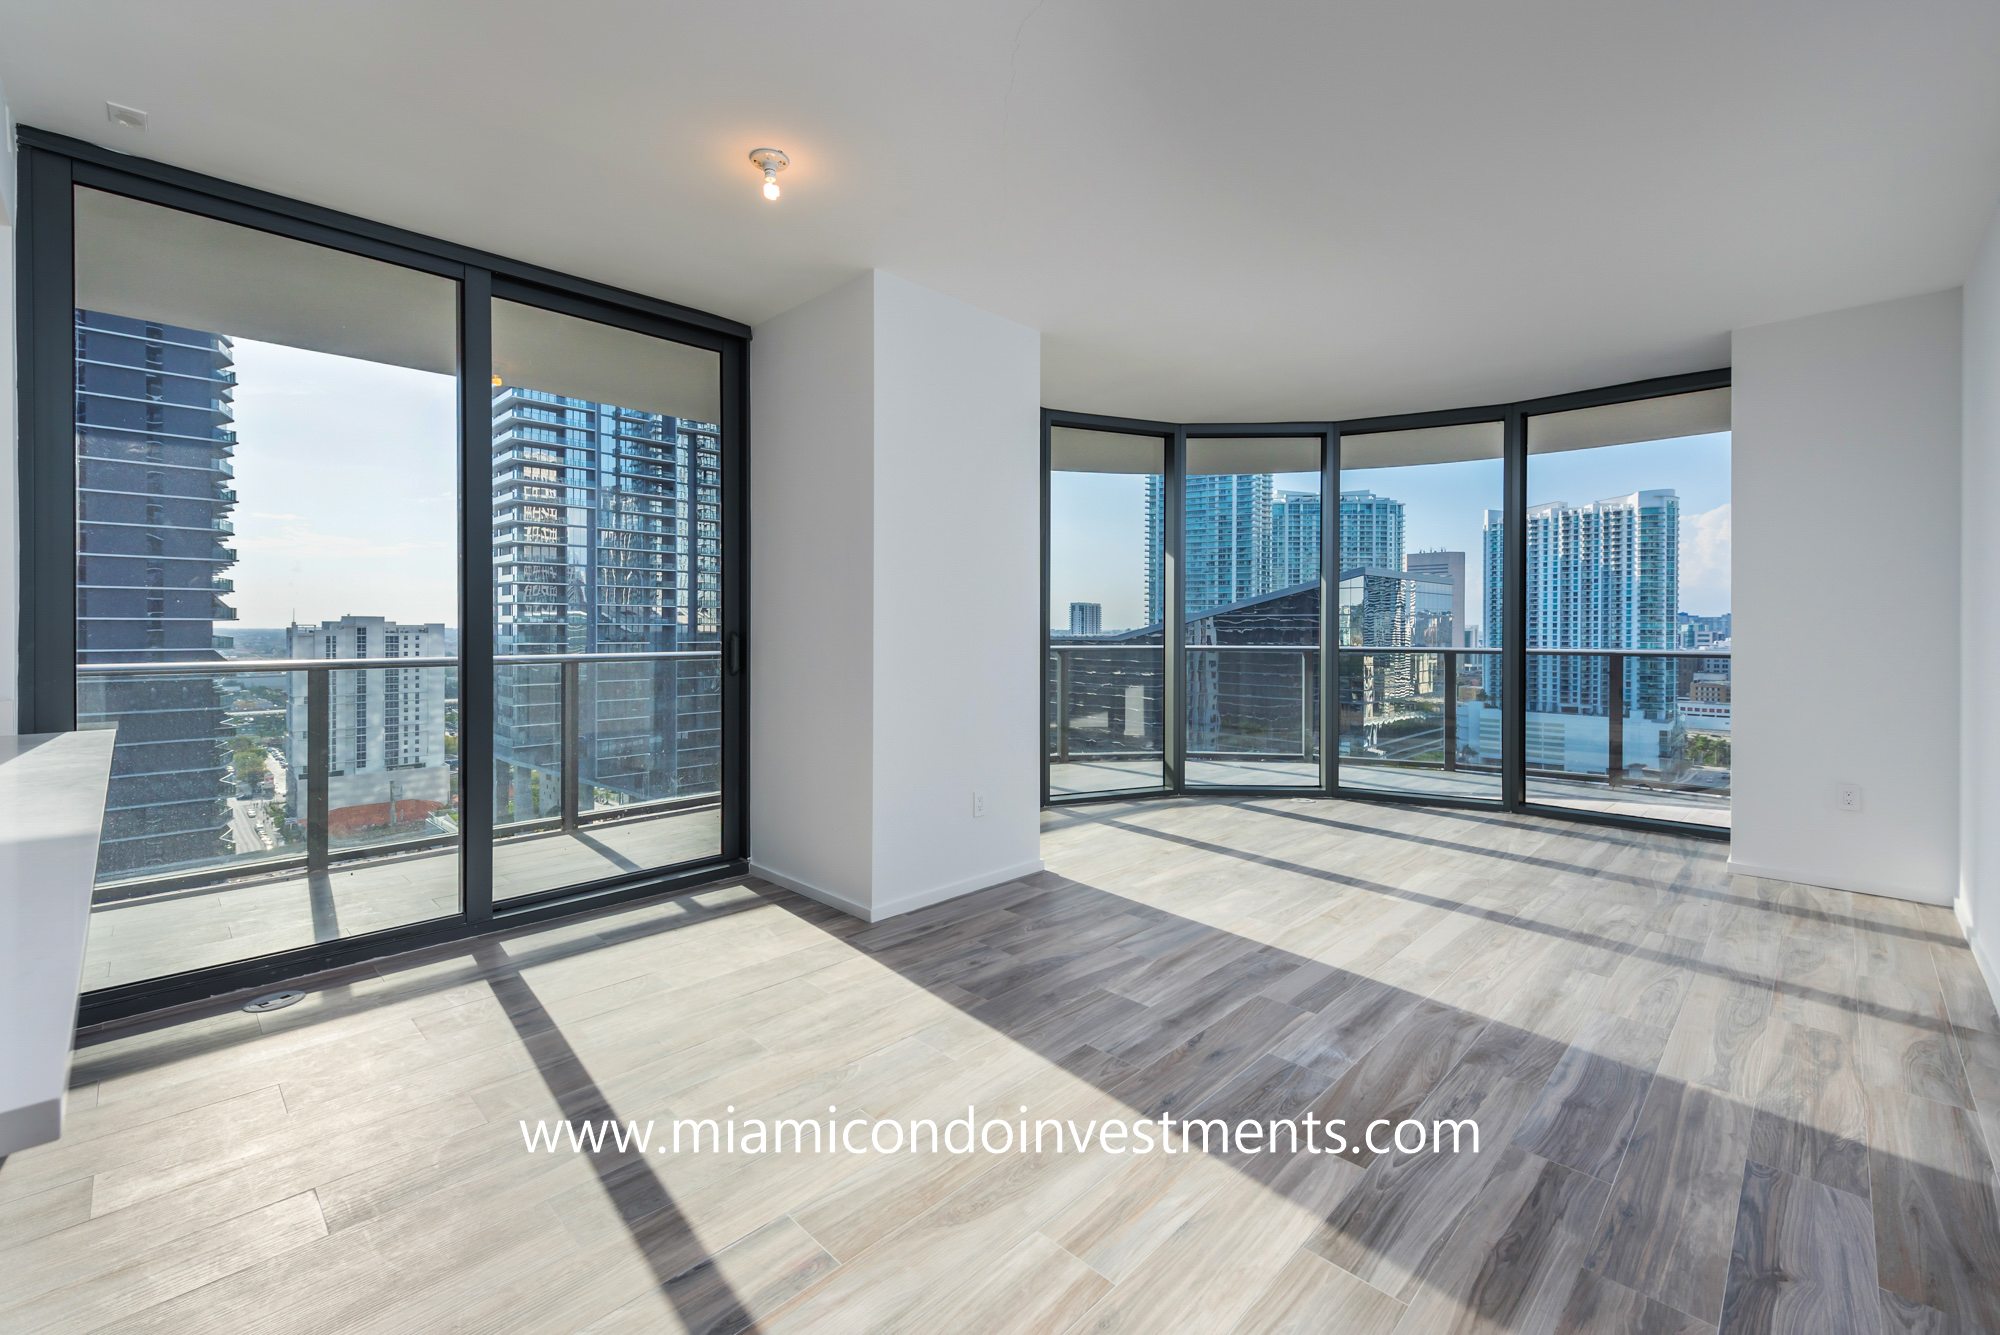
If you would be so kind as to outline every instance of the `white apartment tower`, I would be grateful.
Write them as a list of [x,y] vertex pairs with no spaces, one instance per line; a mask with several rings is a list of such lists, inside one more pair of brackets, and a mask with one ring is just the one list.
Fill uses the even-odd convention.
[[1270,582],[1273,590],[1317,582],[1320,570],[1321,497],[1318,492],[1277,491],[1272,504],[1272,537],[1274,570]]
[[1395,571],[1403,570],[1405,508],[1401,501],[1365,490],[1341,491],[1339,501],[1341,570],[1363,567]]
[[[1527,648],[1624,649],[1672,649],[1677,641],[1679,501],[1675,491],[1656,488],[1578,505],[1548,501],[1527,510]],[[1599,715],[1606,711],[1603,660],[1529,654],[1526,707],[1530,713]],[[1677,676],[1671,659],[1629,658],[1624,678],[1624,707],[1638,716],[1655,722],[1671,716]],[[1485,535],[1486,582],[1484,615],[1488,644],[1497,644],[1502,621],[1500,572],[1504,558],[1502,511],[1488,510]],[[1489,688],[1498,688],[1498,665],[1488,664]]]
[[[329,823],[334,834],[417,822],[451,800],[451,776],[445,749],[446,670],[415,668],[330,672]],[[292,659],[417,659],[449,656],[442,623],[404,625],[379,616],[347,616],[335,621],[290,626],[287,653]],[[307,674],[293,672],[287,707],[292,814],[299,818],[307,808],[311,767],[307,744]]]

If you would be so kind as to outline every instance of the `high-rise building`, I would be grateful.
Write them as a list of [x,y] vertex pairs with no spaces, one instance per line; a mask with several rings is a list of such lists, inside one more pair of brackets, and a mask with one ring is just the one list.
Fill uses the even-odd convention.
[[[1186,483],[1183,550],[1187,608],[1195,613],[1252,598],[1272,589],[1274,573],[1272,543],[1272,479],[1270,474],[1225,474],[1192,476]],[[1146,520],[1148,527],[1146,608],[1149,622],[1162,622],[1165,604],[1160,554],[1164,516],[1164,483],[1158,476],[1149,476],[1146,485]]]
[[[720,648],[720,442],[718,426],[510,385],[493,389],[493,507],[497,653],[502,656],[640,653]],[[621,803],[706,795],[719,788],[721,755],[720,662],[709,657],[588,663],[579,670],[581,779],[594,801]],[[557,668],[503,663],[495,671],[496,820],[503,821],[555,815],[560,790],[562,726]]]
[[[1527,513],[1527,647],[1666,649],[1675,647],[1677,627],[1679,502],[1673,490],[1646,490],[1581,505],[1553,502],[1532,506]],[[1526,709],[1532,713],[1603,715],[1607,706],[1603,661],[1588,656],[1528,656]],[[1624,709],[1650,721],[1670,718],[1678,679],[1672,659],[1627,659],[1624,681]],[[1488,510],[1484,538],[1487,578],[1484,615],[1489,643],[1495,645],[1502,615],[1500,581],[1491,576],[1503,567],[1503,512]],[[1489,690],[1498,690],[1498,664],[1487,664]]]
[[1340,497],[1340,566],[1344,570],[1354,567],[1368,567],[1393,571],[1403,569],[1405,508],[1401,501],[1364,490],[1351,492],[1343,491]]
[[1073,636],[1096,636],[1102,633],[1102,607],[1100,603],[1074,601],[1069,604],[1069,633]]
[[1446,582],[1450,587],[1450,631],[1444,642],[1455,647],[1463,643],[1463,630],[1467,626],[1466,607],[1466,555],[1463,551],[1428,550],[1406,554],[1402,567],[1409,574]]
[[[1187,571],[1187,606],[1192,614],[1318,580],[1322,499],[1316,492],[1275,491],[1269,474],[1196,476],[1188,480],[1183,550]],[[1365,567],[1401,570],[1403,562],[1404,505],[1398,500],[1362,491],[1340,494],[1340,568]],[[1146,487],[1146,609],[1149,622],[1162,621],[1164,601],[1160,555],[1164,508],[1164,480],[1151,476]]]
[[[1444,579],[1406,571],[1359,567],[1343,570],[1337,587],[1338,607],[1337,641],[1342,645],[1409,648],[1452,647],[1451,587]],[[1377,725],[1408,715],[1412,698],[1445,694],[1444,663],[1441,655],[1384,653],[1368,655],[1342,655],[1336,686],[1343,736],[1371,735]]]
[[1732,635],[1732,618],[1730,613],[1715,615],[1699,615],[1682,612],[1676,618],[1677,645],[1685,649],[1697,649],[1728,642]]
[[[236,615],[221,599],[232,587],[223,574],[235,561],[231,536],[234,373],[231,342],[222,335],[81,309],[75,313],[77,484],[77,662],[133,664],[217,659],[215,625]],[[220,686],[211,678],[85,678],[79,693],[79,724],[119,726],[99,859],[100,876],[130,875],[208,860],[227,853],[227,756]]]
[[[1342,571],[1359,567],[1394,570],[1402,568],[1405,508],[1402,502],[1366,491],[1342,492],[1340,499],[1341,522],[1339,564]],[[1318,492],[1278,492],[1272,501],[1273,590],[1317,581],[1320,565],[1322,502]]]
[[1272,502],[1273,590],[1287,588],[1319,580],[1322,497],[1316,492],[1279,491]]
[[[419,822],[451,802],[451,776],[445,745],[446,672],[438,667],[329,672],[328,823],[332,836]],[[443,624],[405,625],[377,616],[346,615],[338,620],[289,627],[287,653],[292,659],[362,659],[433,658],[450,656]],[[312,756],[307,745],[308,703],[306,674],[294,672],[287,700],[289,791],[292,819],[304,818],[310,798]]]
[[1338,642],[1344,645],[1407,648],[1456,647],[1451,618],[1451,589],[1447,581],[1428,574],[1364,567],[1343,570],[1338,584],[1339,609]]
[[1310,755],[1307,733],[1316,735],[1318,694],[1311,681],[1319,641],[1320,591],[1316,585],[1269,592],[1206,610],[1186,620],[1185,633],[1188,645],[1238,645],[1284,646],[1264,653],[1190,653],[1182,686],[1186,716],[1186,745],[1190,754],[1259,752]]

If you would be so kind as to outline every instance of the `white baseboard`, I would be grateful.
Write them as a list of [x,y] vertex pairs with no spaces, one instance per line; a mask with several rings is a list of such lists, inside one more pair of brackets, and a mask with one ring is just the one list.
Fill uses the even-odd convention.
[[1785,881],[1944,907],[1952,902],[1949,895],[1920,893],[1906,886],[1870,881],[1861,878],[1831,877],[1822,872],[1746,861],[1733,855],[1728,859],[1727,868],[1733,874]]
[[905,895],[880,906],[865,906],[846,896],[820,887],[803,878],[772,868],[753,859],[750,864],[750,873],[781,887],[865,921],[873,923],[1044,871],[1044,863],[1039,858],[1013,867],[979,874]]
[[1012,867],[985,872],[953,882],[904,895],[875,910],[870,921],[878,921],[926,907],[1041,872],[1046,864],[1037,858]]
[[841,894],[820,887],[802,878],[776,869],[752,859],[749,865],[750,873],[780,887],[865,921],[871,920],[866,906]]
[[2000,969],[1996,969],[1974,930],[1974,925],[1965,899],[1962,895],[1953,902],[1955,915],[1965,937],[1972,956],[1996,1005],[2000,1007]]

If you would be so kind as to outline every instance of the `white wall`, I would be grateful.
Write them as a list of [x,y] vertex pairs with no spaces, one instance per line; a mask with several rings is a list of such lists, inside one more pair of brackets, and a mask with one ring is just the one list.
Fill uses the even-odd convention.
[[[1948,904],[1959,884],[1960,293],[1954,290],[1737,331],[1733,341],[1733,598],[1734,828],[1731,865],[1741,872]],[[1834,787],[1843,780],[1863,786],[1863,809],[1857,815],[1837,810]]]
[[864,276],[756,328],[749,352],[751,396],[751,625],[747,639],[750,686],[750,820],[753,857],[764,873],[795,887],[812,886],[831,899],[867,905],[872,884],[873,670],[872,616],[874,429],[873,278]]
[[2000,830],[2000,704],[1994,697],[2000,689],[2000,415],[2000,213],[1996,215],[1963,293],[1962,587],[1960,829],[1959,915],[1990,985],[2000,982]]
[[[1036,664],[1039,497],[1039,339],[1035,332],[885,273],[869,273],[756,329],[751,347],[753,460],[751,840],[758,873],[874,920],[1030,872],[1040,866]],[[986,815],[974,816],[973,792],[984,794]]]
[[[1039,338],[1036,332],[888,274],[876,274],[875,666],[875,917],[1039,869],[1038,655],[1040,578]],[[973,816],[974,790],[984,794],[986,815]]]

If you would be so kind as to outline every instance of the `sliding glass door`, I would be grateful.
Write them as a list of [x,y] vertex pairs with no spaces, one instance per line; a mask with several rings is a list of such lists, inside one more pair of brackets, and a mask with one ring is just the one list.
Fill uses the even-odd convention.
[[74,192],[75,685],[77,725],[118,729],[113,778],[102,837],[85,987],[117,986],[460,914],[459,777],[453,721],[458,676],[458,284],[450,278],[96,189]]
[[86,1023],[729,874],[745,857],[744,327],[184,172],[29,143],[22,147],[23,730],[117,729],[84,979]]
[[721,353],[517,300],[494,300],[492,402],[494,899],[501,901],[721,856],[724,694]]

